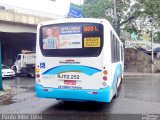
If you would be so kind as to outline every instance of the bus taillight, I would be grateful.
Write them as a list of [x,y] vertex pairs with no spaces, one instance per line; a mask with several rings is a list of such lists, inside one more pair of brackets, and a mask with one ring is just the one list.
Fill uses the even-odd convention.
[[40,83],[41,82],[40,79],[37,79],[37,83]]
[[106,71],[105,69],[103,72],[104,75],[107,75],[108,73],[107,69]]
[[102,86],[106,87],[107,85],[107,83],[106,82],[102,82]]
[[40,76],[40,74],[36,74],[36,77],[39,78]]
[[36,70],[36,73],[40,72],[40,69],[38,67]]
[[107,76],[103,76],[103,80],[106,81],[107,80]]

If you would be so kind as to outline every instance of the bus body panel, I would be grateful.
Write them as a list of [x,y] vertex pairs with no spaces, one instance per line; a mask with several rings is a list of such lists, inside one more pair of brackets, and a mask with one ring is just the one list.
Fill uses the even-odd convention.
[[[36,63],[39,63],[36,65],[40,65],[40,63],[45,63],[45,68],[41,69],[41,77],[40,75],[41,82],[40,84],[45,87],[50,87],[57,88],[66,87],[68,86],[64,84],[65,77],[64,80],[62,77],[61,79],[57,78],[57,75],[62,74],[61,76],[64,75],[79,75],[80,77],[80,79],[73,79],[77,82],[77,85],[73,85],[72,84],[73,88],[89,89],[99,89],[101,88],[101,84],[100,79],[102,79],[102,71],[101,73],[102,68],[102,64],[98,64],[97,66],[97,61],[101,63],[100,61],[102,60],[100,56],[97,60],[97,58],[66,58],[68,57],[63,58],[59,58],[53,57],[55,58],[46,58],[46,60],[42,61],[40,60]],[[72,60],[82,63],[80,64],[60,64],[59,62],[63,61],[67,61],[65,60]],[[49,61],[48,63],[47,63],[43,61]],[[92,59],[92,62],[90,62],[90,59]],[[66,80],[70,80],[71,79],[67,79],[66,77]],[[53,61],[55,62],[52,62]]]
[[61,100],[78,101],[90,101],[105,102],[109,102],[111,101],[110,94],[110,90],[111,90],[109,86],[106,88],[102,88],[98,90],[89,90],[85,89],[87,90],[82,89],[84,90],[78,89],[80,90],[64,89],[48,88],[44,88],[44,87],[38,84],[36,84],[36,93],[37,97],[42,98],[55,98]]
[[[123,61],[118,62],[112,64],[111,59],[111,44],[110,40],[111,38],[110,34],[110,30],[114,31],[109,22],[103,19],[72,19],[70,20],[61,20],[46,22],[39,24],[38,27],[37,42],[36,51],[41,51],[39,45],[39,30],[41,26],[46,25],[52,24],[81,22],[81,23],[85,22],[92,23],[99,23],[103,24],[104,28],[104,39],[103,48],[99,56],[97,57],[44,57],[41,52],[36,52],[38,57],[36,63],[38,64],[35,66],[41,66],[42,63],[45,64],[45,68],[40,68],[40,78],[36,79],[36,93],[37,97],[44,98],[53,98],[65,100],[88,101],[110,102],[112,99],[116,91],[116,86],[118,79],[118,78],[123,76]],[[66,75],[80,75],[80,80],[76,80],[77,85],[64,85],[64,80],[66,79],[61,79],[57,77],[60,72],[61,76],[62,77]],[[72,63],[63,63],[68,60],[71,60],[75,62],[74,64]],[[105,70],[109,71],[107,75],[104,75],[103,72]],[[103,76],[107,76],[107,81],[103,81]],[[107,86],[102,86],[103,82],[107,83]]]
[[[107,83],[110,87],[110,98],[112,99],[115,94],[117,85],[118,83],[118,88],[121,81],[118,81],[118,78],[122,78],[124,70],[123,71],[124,67],[124,61],[120,61],[118,62],[112,63],[112,61],[111,57],[106,57],[108,56],[112,56],[111,51],[111,41],[112,39],[110,34],[111,30],[117,38],[119,42],[120,41],[120,45],[122,45],[123,47],[123,45],[118,37],[113,29],[110,24],[107,23],[109,22],[104,21],[104,33],[105,31],[104,40],[104,46],[103,50],[104,48],[103,59],[103,65],[108,67],[105,68],[109,71],[108,74],[108,81]],[[122,59],[121,57],[120,59]]]

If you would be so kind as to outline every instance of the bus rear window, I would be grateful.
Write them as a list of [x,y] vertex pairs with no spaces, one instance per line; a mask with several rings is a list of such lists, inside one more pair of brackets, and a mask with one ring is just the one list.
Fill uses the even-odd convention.
[[47,57],[56,57],[78,56],[99,56],[101,52],[103,45],[103,26],[102,24],[94,23],[65,23],[61,24],[56,24],[44,26],[41,27],[40,32],[40,46],[42,54]]

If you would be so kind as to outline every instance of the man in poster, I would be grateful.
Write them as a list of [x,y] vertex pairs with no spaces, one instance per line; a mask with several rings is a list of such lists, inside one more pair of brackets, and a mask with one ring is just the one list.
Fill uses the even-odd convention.
[[44,39],[43,40],[43,49],[56,49],[61,47],[67,44],[67,42],[64,42],[60,44],[60,29],[57,27],[51,27],[53,28],[49,28],[44,32],[46,32],[46,36],[48,36]]

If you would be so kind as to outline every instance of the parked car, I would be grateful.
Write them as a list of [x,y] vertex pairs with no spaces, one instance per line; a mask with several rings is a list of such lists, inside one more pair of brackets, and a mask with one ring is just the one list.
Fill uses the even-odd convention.
[[15,73],[14,70],[11,69],[5,65],[2,64],[2,78],[13,77],[15,77]]

